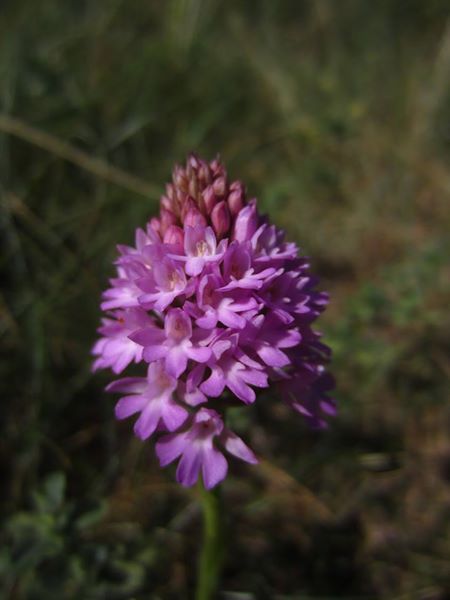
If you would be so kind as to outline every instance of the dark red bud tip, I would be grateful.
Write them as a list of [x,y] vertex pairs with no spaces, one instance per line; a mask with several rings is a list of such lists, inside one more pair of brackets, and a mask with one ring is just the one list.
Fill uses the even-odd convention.
[[227,205],[225,201],[220,201],[213,209],[211,215],[211,220],[214,230],[216,234],[219,238],[223,237],[228,231],[230,226],[231,221],[231,217],[230,212]]

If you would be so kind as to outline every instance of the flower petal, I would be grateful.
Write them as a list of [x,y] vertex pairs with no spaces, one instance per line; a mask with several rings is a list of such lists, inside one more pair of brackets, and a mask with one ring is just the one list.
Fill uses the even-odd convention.
[[162,407],[161,416],[163,421],[165,425],[169,431],[174,431],[180,427],[186,420],[188,416],[188,411],[174,401],[165,401]]
[[185,450],[189,442],[188,437],[188,432],[184,432],[179,434],[171,434],[161,437],[156,444],[155,449],[162,468],[166,466],[178,458]]
[[195,257],[189,257],[186,263],[185,269],[187,274],[191,276],[195,276],[199,275],[202,271],[205,265],[205,259],[202,257],[193,256]]
[[200,387],[201,391],[207,395],[212,397],[216,397],[220,396],[223,391],[225,387],[225,377],[223,371],[219,367],[215,366],[216,367],[212,367],[212,371],[210,376],[207,380],[202,383]]
[[112,393],[116,392],[133,393],[138,393],[144,391],[147,386],[147,378],[139,377],[127,377],[112,382],[106,387],[106,391]]
[[212,446],[211,448],[205,448],[203,452],[202,473],[203,482],[206,489],[211,489],[226,477],[228,466],[227,462],[222,453]]
[[162,345],[156,345],[152,346],[146,346],[143,351],[143,356],[144,360],[148,362],[152,362],[160,359],[166,357],[168,351],[166,346]]
[[197,362],[202,363],[207,362],[210,358],[212,353],[210,347],[191,347],[186,349],[186,353],[190,359],[194,360]]
[[155,327],[145,327],[134,332],[129,335],[129,339],[138,344],[145,347],[148,346],[161,344],[164,339],[164,333],[162,330]]
[[241,400],[245,403],[249,404],[253,403],[256,397],[254,390],[247,385],[239,376],[229,376],[226,383],[229,389]]
[[229,453],[242,460],[251,464],[255,464],[259,462],[252,450],[245,444],[241,438],[234,433],[228,429],[224,429],[224,430],[220,437],[220,440],[224,447]]
[[116,404],[115,407],[115,415],[117,419],[121,420],[126,418],[142,410],[148,402],[148,398],[142,395],[130,395],[122,397]]
[[290,364],[290,360],[288,356],[283,352],[277,348],[267,345],[265,345],[260,347],[257,351],[257,353],[260,357],[268,366],[277,367],[283,367]]
[[178,482],[187,487],[194,485],[197,481],[202,462],[200,449],[194,446],[187,446],[179,462],[176,473],[176,477]]
[[137,437],[138,437],[142,440],[148,439],[153,434],[157,427],[161,416],[161,408],[159,402],[156,400],[152,400],[142,412],[139,418],[134,425],[134,431]]
[[181,346],[175,346],[168,351],[166,358],[166,369],[168,374],[176,379],[186,370],[188,358],[186,354],[185,349]]
[[240,372],[242,379],[247,383],[254,386],[263,388],[268,386],[268,378],[267,373],[257,370],[252,370],[248,369]]

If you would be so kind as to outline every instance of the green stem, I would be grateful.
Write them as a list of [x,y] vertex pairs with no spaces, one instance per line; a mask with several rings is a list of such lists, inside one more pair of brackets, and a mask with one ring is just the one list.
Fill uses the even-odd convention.
[[202,484],[200,484],[200,490],[203,513],[203,542],[199,559],[196,596],[196,600],[211,600],[215,598],[219,582],[224,555],[224,531],[222,519],[223,515],[220,492],[218,487],[211,491],[206,490]]

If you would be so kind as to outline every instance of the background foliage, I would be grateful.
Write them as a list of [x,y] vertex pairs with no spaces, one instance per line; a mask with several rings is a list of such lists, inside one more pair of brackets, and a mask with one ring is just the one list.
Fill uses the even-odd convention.
[[320,325],[333,349],[340,414],[327,434],[313,434],[272,398],[233,416],[236,427],[266,460],[256,469],[234,464],[224,489],[230,513],[230,551],[223,584],[223,598],[238,600],[304,598],[415,598],[434,600],[450,598],[450,456],[448,388],[448,242],[450,182],[450,12],[447,0],[293,0],[249,2],[234,0],[100,0],[4,0],[0,5],[0,65],[1,323],[1,509],[0,594],[9,600],[188,598],[191,592],[201,522],[194,493],[176,487],[171,473],[159,471],[151,446],[132,439],[130,423],[114,423],[111,399],[101,391],[109,376],[90,374],[90,349],[99,317],[98,298],[110,272],[117,242],[131,242],[134,228],[153,214],[172,165],[193,149],[208,158],[220,152],[233,177],[243,179],[275,221],[309,254],[333,300]]

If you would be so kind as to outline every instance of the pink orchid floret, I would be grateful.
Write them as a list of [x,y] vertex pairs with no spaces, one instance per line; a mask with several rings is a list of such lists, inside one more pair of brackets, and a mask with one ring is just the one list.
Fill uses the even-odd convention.
[[154,328],[154,324],[151,318],[141,307],[114,311],[110,313],[110,317],[102,319],[102,324],[98,331],[102,336],[93,346],[92,353],[97,357],[93,364],[93,370],[104,368],[110,368],[116,374],[121,373],[132,361],[137,363],[142,361],[143,349],[140,345],[131,340],[130,337],[134,332],[139,331],[143,328]]
[[193,417],[189,428],[181,433],[163,436],[156,444],[156,452],[162,467],[166,466],[179,458],[176,476],[178,481],[188,487],[195,484],[201,471],[205,489],[210,489],[225,478],[228,469],[228,465],[221,449],[216,447],[215,441],[231,454],[252,465],[258,462],[254,454],[240,438],[225,427],[219,414],[214,410],[201,408]]
[[200,346],[191,340],[193,331],[190,317],[181,308],[173,308],[168,311],[164,323],[164,330],[151,327],[139,331],[132,335],[131,339],[144,347],[143,354],[144,359],[149,362],[163,358],[165,362],[165,367],[170,376],[179,378],[186,369],[189,358],[200,363],[207,362],[211,355],[211,349],[206,346]]
[[230,246],[224,257],[224,278],[227,283],[219,291],[230,291],[234,289],[260,289],[268,278],[277,271],[272,267],[257,272],[252,265],[252,249],[249,241],[241,243],[234,241]]
[[214,364],[210,366],[210,376],[201,384],[200,388],[203,393],[213,398],[219,397],[227,387],[237,398],[246,404],[250,404],[254,402],[256,397],[256,393],[251,386],[261,388],[268,387],[268,375],[260,364],[252,361],[251,366],[237,359],[232,351],[223,353],[219,359]]
[[240,293],[225,295],[221,293],[223,280],[218,274],[210,274],[202,277],[198,284],[196,298],[197,302],[196,306],[191,303],[186,307],[194,314],[199,315],[196,319],[196,323],[200,328],[210,329],[214,328],[218,322],[227,327],[238,329],[244,328],[247,322],[246,318],[242,314],[257,307],[257,302],[255,298],[248,297],[246,294]]
[[193,226],[186,226],[184,234],[184,247],[185,255],[174,255],[175,259],[185,262],[185,269],[187,274],[192,276],[199,275],[207,264],[219,263],[224,256],[227,245],[227,241],[223,240],[217,245],[216,237],[212,228],[199,225]]
[[137,286],[136,281],[146,275],[147,271],[144,265],[137,260],[127,256],[127,259],[119,262],[117,268],[117,273],[118,277],[110,279],[111,287],[104,292],[102,296],[103,300],[100,307],[105,311],[120,308],[140,307],[139,297],[142,293],[141,289]]
[[147,274],[137,282],[140,287],[141,292],[137,299],[142,307],[149,307],[160,312],[164,311],[178,297],[188,293],[187,286],[187,279],[183,268],[168,257],[164,257],[159,260],[155,259],[151,272]]
[[119,245],[115,276],[104,293],[101,307],[106,313],[99,330],[100,338],[93,347],[94,369],[107,368],[119,375],[132,363],[145,364],[146,376],[121,378],[108,386],[108,391],[122,394],[116,405],[116,417],[122,419],[136,415],[134,432],[141,440],[157,435],[156,450],[162,467],[178,460],[176,479],[183,485],[192,486],[200,476],[208,490],[226,477],[228,467],[224,452],[251,464],[258,462],[255,455],[240,437],[224,426],[225,411],[238,403],[249,405],[257,401],[259,389],[273,388],[274,394],[304,418],[311,427],[321,428],[336,411],[334,400],[328,396],[334,382],[325,367],[331,353],[311,326],[329,302],[327,294],[316,290],[318,280],[310,274],[308,260],[300,255],[296,244],[284,241],[284,233],[259,214],[256,199],[247,199],[244,185],[239,181],[229,182],[224,168],[218,160],[207,162],[191,154],[185,167],[177,166],[162,198],[159,216],[151,219],[144,229],[137,229],[133,246]]
[[161,424],[170,431],[178,429],[184,422],[188,416],[187,410],[174,400],[173,396],[177,386],[177,379],[168,375],[161,361],[154,361],[148,367],[148,373],[146,378],[137,377],[133,378],[126,378],[113,382],[107,387],[107,391],[114,392],[127,393],[116,403],[115,412],[117,419],[124,419],[139,412],[140,415],[134,426],[134,431],[139,438],[144,440],[150,437]]

